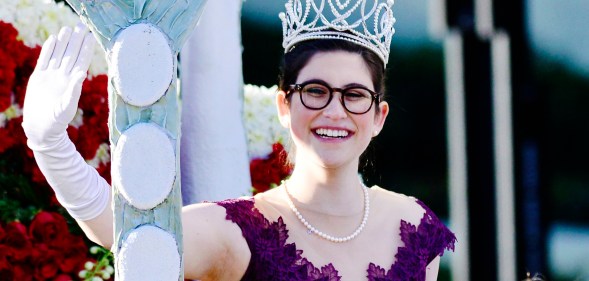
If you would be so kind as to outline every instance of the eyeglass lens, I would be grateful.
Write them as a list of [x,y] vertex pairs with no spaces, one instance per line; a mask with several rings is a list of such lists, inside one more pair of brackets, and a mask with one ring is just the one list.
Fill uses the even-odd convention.
[[[341,100],[345,109],[352,113],[362,114],[366,112],[371,108],[373,100],[372,94],[367,89],[356,87],[351,87],[349,88],[341,89]],[[305,106],[312,109],[321,109],[327,106],[333,95],[333,91],[328,86],[317,83],[312,83],[303,86],[300,90],[301,98],[302,101]]]

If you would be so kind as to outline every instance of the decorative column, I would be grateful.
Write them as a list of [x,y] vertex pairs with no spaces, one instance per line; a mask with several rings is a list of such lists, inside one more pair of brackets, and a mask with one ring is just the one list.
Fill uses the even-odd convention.
[[181,91],[183,96],[181,157],[182,192],[184,205],[205,201],[216,201],[251,194],[251,185],[246,137],[243,121],[243,88],[241,32],[240,25],[242,0],[215,0],[207,3],[206,12],[202,16],[198,25],[182,50],[180,56]]
[[93,0],[89,1],[67,0],[91,30],[106,53],[109,67],[109,127],[112,156],[112,178],[115,232],[113,248],[117,280],[183,280],[182,231],[180,212],[182,207],[180,185],[180,98],[178,89],[177,54],[196,25],[207,0],[178,1],[124,0]]

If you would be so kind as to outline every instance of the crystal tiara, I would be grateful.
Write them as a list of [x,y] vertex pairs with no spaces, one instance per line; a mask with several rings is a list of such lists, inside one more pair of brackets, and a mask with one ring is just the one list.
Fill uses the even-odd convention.
[[339,39],[348,41],[365,47],[377,54],[383,62],[385,67],[388,61],[391,41],[395,31],[394,26],[395,20],[392,9],[394,0],[288,0],[285,5],[286,11],[279,14],[283,29],[283,46],[286,54],[299,42],[316,39]]

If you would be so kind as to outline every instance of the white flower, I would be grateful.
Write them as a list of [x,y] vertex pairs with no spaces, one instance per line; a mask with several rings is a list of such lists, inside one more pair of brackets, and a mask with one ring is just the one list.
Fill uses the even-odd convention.
[[84,264],[84,268],[89,271],[92,270],[95,264],[93,262],[89,261],[88,261]]
[[86,276],[88,273],[88,271],[86,270],[81,270],[78,275],[80,278],[86,278]]
[[90,251],[90,253],[95,255],[96,254],[97,254],[100,249],[98,246],[92,246],[89,251]]
[[10,0],[3,1],[2,6],[0,10],[0,19],[5,22],[9,23],[13,23],[15,19],[15,15],[17,10],[17,1],[11,0]]
[[[51,0],[2,0],[2,7],[0,10],[0,20],[12,24],[17,30],[19,34],[18,39],[23,41],[24,44],[30,47],[34,47],[42,44],[47,39],[49,35],[58,33],[61,27],[66,26],[74,27],[80,21],[78,16],[67,6],[63,2],[57,3]],[[96,44],[94,55],[89,71],[90,77],[107,73],[107,64],[105,58],[104,51]]]
[[99,168],[100,164],[105,164],[109,162],[110,162],[110,148],[109,144],[105,143],[101,143],[103,144],[100,144],[97,150],[96,154],[93,159],[87,160],[86,161],[89,165],[95,168]]
[[22,116],[22,110],[18,104],[13,103],[4,113],[6,114],[7,120],[8,120]]
[[83,110],[79,108],[78,108],[73,120],[68,124],[76,128],[79,128],[82,124],[83,126]]
[[114,268],[110,265],[108,265],[104,268],[106,269],[104,270],[112,275],[114,272]]
[[14,98],[12,98],[13,102],[10,107],[7,108],[4,112],[0,112],[0,127],[2,127],[3,128],[6,124],[6,122],[12,119],[22,116],[22,109],[18,104],[14,103]]
[[270,88],[262,86],[244,85],[244,110],[243,115],[248,144],[248,152],[250,159],[261,158],[265,157],[272,152],[272,144],[279,142],[284,144],[288,138],[288,130],[283,127],[279,121],[275,104],[275,96],[278,89],[276,85]]
[[6,124],[6,115],[4,113],[0,113],[0,128],[4,128]]
[[104,272],[105,271],[111,274],[111,276],[114,272],[115,274],[115,270],[110,264],[108,265],[104,268]]

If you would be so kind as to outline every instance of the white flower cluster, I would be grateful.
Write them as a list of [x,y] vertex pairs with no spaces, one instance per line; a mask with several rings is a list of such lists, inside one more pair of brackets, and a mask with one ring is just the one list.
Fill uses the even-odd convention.
[[[110,279],[114,273],[114,268],[109,264],[104,264],[103,265],[104,261],[100,261],[97,263],[89,261],[84,264],[84,269],[79,272],[78,276],[84,280],[93,281],[101,281]],[[90,250],[91,253],[94,252],[94,255],[97,251],[98,246],[93,246]]]
[[105,164],[109,162],[110,162],[110,147],[108,143],[103,143],[101,144],[100,144],[97,150],[96,154],[94,158],[86,161],[89,165],[95,168],[99,168],[100,164]]
[[250,159],[267,157],[272,151],[272,145],[277,142],[285,144],[289,137],[289,131],[280,124],[275,104],[275,96],[278,89],[276,85],[270,88],[262,86],[244,85],[244,123],[247,135],[248,147],[248,152]]
[[22,110],[19,105],[13,102],[10,107],[7,108],[4,112],[0,112],[0,128],[4,128],[6,124],[6,122],[14,118],[16,118],[22,116]]
[[[19,39],[23,41],[26,46],[33,47],[41,44],[52,34],[56,34],[62,26],[75,26],[79,21],[79,17],[68,7],[63,2],[57,3],[52,0],[2,0],[2,7],[0,10],[0,20],[13,25],[19,31]],[[89,72],[91,77],[101,74],[105,74],[107,70],[107,66],[104,51],[97,45],[95,49],[94,56]]]

